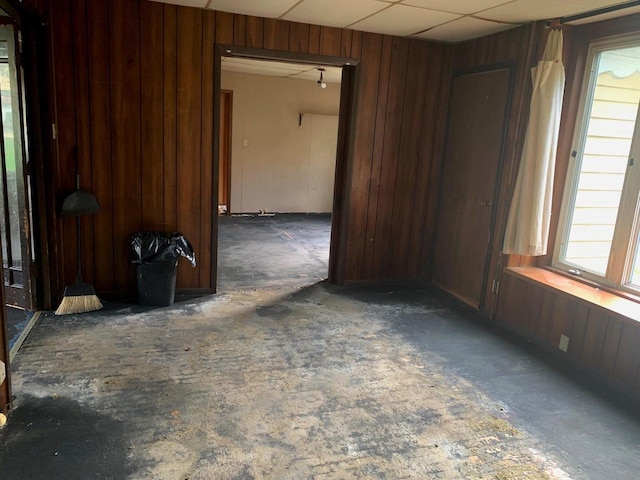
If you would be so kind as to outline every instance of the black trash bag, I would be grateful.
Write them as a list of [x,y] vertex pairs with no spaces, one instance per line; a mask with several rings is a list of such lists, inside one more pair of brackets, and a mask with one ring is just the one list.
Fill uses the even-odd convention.
[[177,232],[169,234],[158,232],[139,232],[132,235],[131,240],[131,262],[139,264],[164,262],[176,259],[181,256],[185,257],[195,269],[196,263],[195,255],[191,244],[182,234]]

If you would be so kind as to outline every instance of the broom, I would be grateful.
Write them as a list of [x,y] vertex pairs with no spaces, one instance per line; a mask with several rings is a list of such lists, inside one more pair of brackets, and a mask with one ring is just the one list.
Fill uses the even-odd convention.
[[[57,315],[73,314],[94,311],[103,308],[103,305],[95,293],[94,287],[90,284],[83,282],[82,277],[81,250],[81,229],[80,216],[97,213],[101,210],[96,199],[92,194],[80,190],[80,180],[78,172],[76,175],[76,191],[71,194],[64,200],[62,208],[62,216],[76,216],[77,226],[77,259],[78,269],[75,284],[66,286],[62,301],[55,313]],[[76,156],[76,169],[78,169],[77,162]]]

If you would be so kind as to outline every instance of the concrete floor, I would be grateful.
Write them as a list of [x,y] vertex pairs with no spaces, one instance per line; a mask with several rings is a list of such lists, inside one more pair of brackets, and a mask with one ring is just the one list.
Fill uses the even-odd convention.
[[265,287],[286,287],[307,285],[327,278],[331,223],[331,216],[327,214],[278,214],[274,216],[219,216],[218,291],[228,291],[240,288]]
[[560,367],[535,349],[497,330],[475,313],[437,290],[415,286],[340,288],[316,282],[305,287],[274,285],[226,291],[220,294],[159,309],[112,305],[98,313],[61,317],[45,314],[14,362],[15,409],[0,436],[0,477],[10,479],[280,479],[539,479],[550,478],[601,479],[637,479],[640,466],[640,421],[632,406],[627,410],[572,371]]

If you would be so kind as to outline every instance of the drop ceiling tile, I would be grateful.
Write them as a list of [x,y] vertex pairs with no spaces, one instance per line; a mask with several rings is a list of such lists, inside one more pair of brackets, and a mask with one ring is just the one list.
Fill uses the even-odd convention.
[[208,0],[152,0],[160,3],[164,3],[183,6],[199,8],[205,8]]
[[[323,74],[323,80],[327,83],[341,83],[341,78],[342,72],[340,68],[325,67],[325,71]],[[319,71],[314,68],[314,69],[294,75],[291,78],[303,80],[318,81],[319,79]]]
[[211,0],[208,8],[210,9],[241,14],[266,17],[269,18],[277,18],[283,15],[289,9],[297,3],[297,0]]
[[478,14],[479,17],[492,20],[521,23],[537,20],[548,19],[582,13],[598,9],[604,7],[623,3],[619,0],[537,0],[533,1],[529,0],[517,0],[511,3],[484,11]]
[[402,4],[435,10],[443,11],[462,14],[469,14],[474,13],[508,3],[514,0],[401,0]]
[[404,36],[414,34],[428,29],[435,26],[455,19],[460,17],[460,15],[429,10],[400,4],[394,4],[386,9],[350,26],[352,28],[369,32],[380,33],[392,35]]
[[446,42],[459,42],[495,33],[517,27],[519,25],[491,22],[470,17],[463,17],[452,22],[438,26],[426,32],[416,35],[416,37],[431,40]]
[[309,23],[338,27],[345,27],[383,9],[388,7],[390,4],[372,0],[304,0],[284,16],[284,19],[298,22]]

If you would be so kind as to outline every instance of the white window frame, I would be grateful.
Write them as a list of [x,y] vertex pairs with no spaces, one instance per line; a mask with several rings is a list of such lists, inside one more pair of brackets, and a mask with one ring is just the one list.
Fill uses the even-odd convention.
[[640,107],[637,114],[629,157],[634,160],[634,166],[627,166],[613,239],[605,276],[584,269],[579,266],[563,261],[567,246],[570,226],[569,215],[574,209],[576,194],[580,172],[581,155],[573,152],[582,152],[585,146],[591,105],[595,89],[597,67],[596,54],[618,48],[640,46],[640,34],[636,33],[630,35],[622,35],[594,41],[590,45],[587,57],[585,72],[580,95],[580,99],[564,190],[552,262],[553,267],[604,285],[629,291],[635,293],[640,293],[640,285],[631,285],[629,280],[633,265],[633,260],[640,230]]

